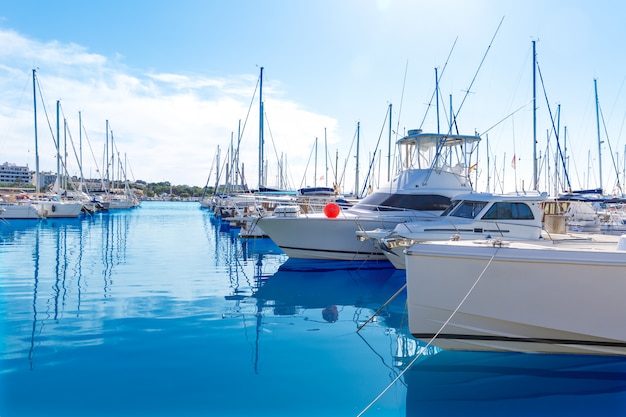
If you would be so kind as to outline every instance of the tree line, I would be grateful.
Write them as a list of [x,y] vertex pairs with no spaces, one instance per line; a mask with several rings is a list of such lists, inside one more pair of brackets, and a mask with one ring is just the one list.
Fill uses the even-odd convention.
[[155,183],[147,183],[144,181],[139,180],[132,184],[131,183],[131,188],[137,188],[143,191],[144,196],[151,198],[160,196],[165,194],[174,197],[186,198],[201,197],[204,195],[209,195],[213,193],[213,187],[208,187],[205,191],[205,187],[182,185],[173,185],[167,181]]

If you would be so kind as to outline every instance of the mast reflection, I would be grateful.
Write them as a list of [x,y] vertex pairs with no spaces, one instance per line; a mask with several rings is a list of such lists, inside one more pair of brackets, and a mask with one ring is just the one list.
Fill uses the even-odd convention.
[[[103,214],[91,217],[75,219],[47,219],[31,224],[13,222],[0,233],[3,239],[21,240],[20,244],[31,247],[31,261],[29,269],[32,268],[32,321],[28,354],[29,367],[32,371],[35,367],[36,348],[50,343],[56,333],[63,334],[64,326],[71,325],[62,320],[71,317],[78,319],[70,324],[78,331],[90,332],[89,328],[94,324],[81,319],[83,314],[83,299],[89,289],[90,279],[102,273],[103,281],[101,292],[95,287],[91,294],[97,297],[98,292],[105,300],[109,295],[115,267],[126,261],[126,243],[129,226],[127,217]],[[101,265],[95,262],[95,253],[100,253]],[[57,338],[56,343],[64,338]]]

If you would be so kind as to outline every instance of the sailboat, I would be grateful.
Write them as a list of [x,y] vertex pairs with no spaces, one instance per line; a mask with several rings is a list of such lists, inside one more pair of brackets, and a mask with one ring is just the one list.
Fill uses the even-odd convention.
[[38,219],[41,217],[37,208],[26,195],[12,195],[8,196],[0,196],[0,220],[17,219]]
[[[36,192],[32,204],[36,207],[40,217],[71,218],[76,218],[81,214],[83,206],[82,202],[70,201],[57,194],[49,193],[40,193],[40,179],[39,164],[36,105],[37,101],[36,95],[37,87],[36,70],[33,68],[33,93],[35,137],[36,161]],[[60,125],[59,121],[60,113],[60,101],[57,100],[57,136],[55,142],[56,148],[57,170],[57,184],[60,179],[61,172],[60,139]],[[66,171],[64,165],[64,172]]]
[[[108,206],[108,210],[123,209],[130,209],[140,206],[140,202],[130,188],[126,174],[126,169],[122,166],[119,156],[117,162],[121,173],[119,182],[123,184],[123,189],[116,189],[116,184],[114,172],[115,162],[115,148],[113,135],[111,131],[111,152],[112,154],[110,160],[107,156],[107,178],[108,190],[106,197],[103,199]],[[107,119],[106,124],[106,136],[107,144],[106,149],[108,154],[108,141],[110,129],[109,126],[109,122]],[[109,175],[109,161],[111,168],[111,175]],[[121,179],[123,174],[123,182]]]

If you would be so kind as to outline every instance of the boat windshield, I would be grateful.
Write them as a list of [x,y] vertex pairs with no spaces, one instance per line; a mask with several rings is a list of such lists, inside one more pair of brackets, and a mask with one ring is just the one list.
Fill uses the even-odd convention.
[[441,215],[446,216],[444,215],[455,217],[467,218],[471,219],[476,217],[483,209],[487,204],[486,202],[482,201],[476,201],[462,200],[452,206]]
[[431,211],[443,211],[450,205],[451,199],[445,196],[434,194],[397,194],[376,192],[368,196],[353,207],[357,209],[376,211],[410,210]]

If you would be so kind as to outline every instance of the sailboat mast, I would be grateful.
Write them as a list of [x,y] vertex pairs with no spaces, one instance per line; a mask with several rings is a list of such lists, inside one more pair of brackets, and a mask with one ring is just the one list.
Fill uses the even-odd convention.
[[63,166],[63,189],[66,190],[67,188],[68,179],[66,174],[67,172],[67,159],[68,155],[67,150],[67,133],[68,129],[67,124],[67,118],[63,117],[64,135],[64,145]]
[[387,182],[391,181],[391,152],[392,130],[392,105],[390,102],[389,107],[389,122],[388,143],[388,153],[387,160],[388,164],[387,177]]
[[260,77],[259,110],[259,149],[258,178],[259,190],[264,184],[264,145],[263,110],[262,86],[263,82],[263,66],[260,69]]
[[56,105],[56,140],[57,162],[57,181],[58,187],[62,187],[61,180],[61,170],[60,166],[61,162],[60,157],[60,100],[57,100]]
[[438,135],[440,132],[440,126],[439,105],[439,89],[438,72],[438,68],[435,67],[435,81],[436,89],[435,88],[436,95],[436,110],[437,130]]
[[239,146],[241,139],[241,119],[239,119],[238,126],[238,139],[236,151],[235,165],[236,169],[235,175],[237,176],[236,184],[239,184],[239,180],[241,180],[241,185],[243,186],[244,184],[243,167],[241,171],[239,171]]
[[214,190],[214,195],[218,194],[219,184],[221,171],[219,170],[221,169],[220,164],[220,147],[218,144],[217,148],[216,157],[216,180]]
[[83,170],[82,151],[82,118],[81,111],[79,111],[79,161],[81,178],[80,187],[80,191],[85,191],[83,190],[84,184],[84,174]]
[[536,111],[537,107],[536,102],[536,41],[532,41],[533,51],[533,189],[538,191],[538,182],[537,151],[536,147],[537,145],[537,128]]
[[359,163],[360,133],[360,122],[357,122],[357,136],[356,157],[356,167],[355,184],[355,188],[354,192],[356,197],[358,198],[360,196],[358,195],[359,189]]
[[325,177],[324,175],[325,181],[325,185],[327,188],[328,184],[328,154],[327,139],[327,135],[326,128],[324,128],[325,134],[324,148],[325,160]]
[[36,70],[34,69],[32,70],[33,88],[33,94],[34,116],[34,124],[35,146],[35,171],[35,179],[36,193],[40,193],[40,173],[39,160],[38,143],[37,120],[37,112],[36,105],[37,101],[36,96]]
[[106,160],[105,161],[106,167],[105,171],[106,175],[106,182],[108,189],[108,191],[111,191],[111,187],[109,171],[109,145],[108,147],[109,139],[108,141],[109,135],[109,122],[107,118],[105,125],[106,125],[106,133],[105,152],[105,156]]
[[116,179],[115,172],[115,153],[114,138],[113,131],[111,131],[111,176],[112,190],[115,190],[115,177]]
[[564,158],[565,162],[563,165],[563,169],[564,173],[562,181],[563,181],[563,185],[561,185],[561,189],[563,190],[568,189],[564,187],[568,184],[566,184],[567,173],[569,172],[569,161],[567,155],[567,126],[563,126],[563,160]]
[[487,133],[486,137],[487,159],[487,182],[486,191],[489,192],[490,190],[490,181],[491,177],[490,168],[490,156],[489,137]]
[[603,193],[603,186],[602,165],[602,159],[601,144],[602,144],[600,132],[600,127],[599,118],[600,120],[599,111],[599,105],[597,85],[597,79],[594,79],[595,102],[596,106],[596,120],[597,128],[598,150],[598,155],[599,177],[600,188]]
[[334,181],[333,186],[339,189],[340,189],[340,185],[338,182],[338,168],[339,170],[338,161],[338,149],[336,150],[335,165],[335,170]]
[[315,141],[315,153],[314,180],[314,187],[317,187],[317,172],[318,152],[318,139],[316,136]]

